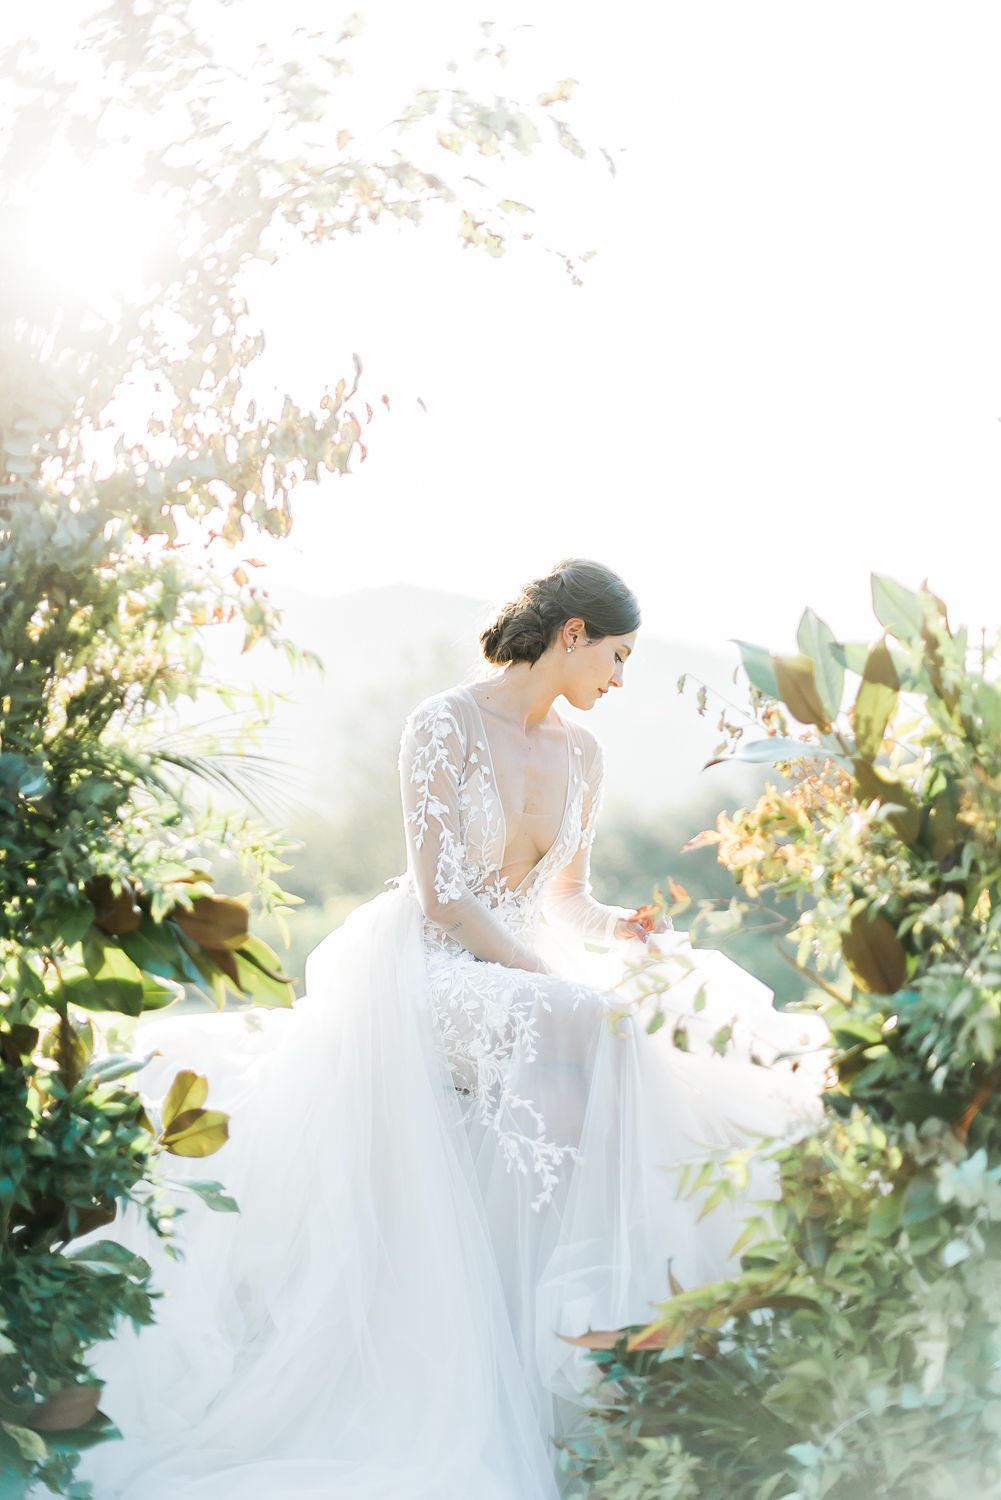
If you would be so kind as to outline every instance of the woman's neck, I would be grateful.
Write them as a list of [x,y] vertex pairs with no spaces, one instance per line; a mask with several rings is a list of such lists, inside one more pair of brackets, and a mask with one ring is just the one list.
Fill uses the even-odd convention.
[[557,683],[547,654],[533,665],[518,663],[507,666],[501,674],[480,684],[478,690],[479,697],[494,712],[516,724],[526,733],[548,720],[551,714],[554,702],[561,690]]

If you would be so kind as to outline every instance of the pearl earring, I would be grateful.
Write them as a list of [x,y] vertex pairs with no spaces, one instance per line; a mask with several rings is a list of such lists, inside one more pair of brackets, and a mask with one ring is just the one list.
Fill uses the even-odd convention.
[[568,654],[574,650],[576,642],[574,642],[566,648]]

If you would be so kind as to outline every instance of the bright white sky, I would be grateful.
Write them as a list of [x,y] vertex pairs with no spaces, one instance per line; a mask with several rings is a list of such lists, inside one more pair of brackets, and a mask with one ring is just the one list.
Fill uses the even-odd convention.
[[[572,288],[554,257],[523,252],[499,262],[454,250],[434,232],[390,231],[316,254],[283,283],[275,356],[336,376],[347,348],[359,348],[373,382],[393,396],[392,417],[373,423],[368,463],[316,503],[303,497],[283,569],[298,585],[330,593],[397,579],[501,598],[564,554],[594,555],[617,567],[639,594],[651,628],[713,645],[735,635],[785,648],[807,602],[847,636],[869,632],[868,573],[877,569],[916,586],[926,575],[958,617],[995,624],[1001,615],[1001,384],[1001,8],[991,4],[700,0],[614,7],[588,0],[519,6],[509,1],[492,14],[533,19],[532,31],[507,32],[541,87],[569,74],[581,80],[571,119],[616,156],[618,179],[551,149],[522,196],[555,210],[556,244],[598,251],[582,288]],[[369,7],[357,65],[392,66],[401,84],[425,82],[416,59],[465,52],[455,21],[435,32],[434,7],[399,3]]]
[[[867,575],[877,569],[914,586],[927,576],[957,617],[992,624],[1001,618],[999,484],[1001,393],[1001,6],[952,0],[669,0],[611,8],[596,0],[492,0],[490,15],[514,56],[497,86],[531,95],[570,75],[581,82],[567,121],[618,161],[618,177],[555,148],[512,167],[508,190],[546,212],[535,241],[498,262],[460,249],[443,228],[394,227],[291,257],[257,286],[275,381],[312,401],[362,354],[370,397],[388,391],[393,407],[367,430],[370,458],[355,476],[299,498],[293,538],[275,549],[274,589],[336,593],[397,580],[501,599],[565,554],[593,555],[617,567],[640,596],[648,624],[659,633],[716,645],[735,635],[785,649],[808,602],[843,636],[871,633]],[[407,144],[381,125],[412,86],[444,81],[440,63],[476,49],[479,11],[439,0],[381,0],[365,6],[354,82],[345,84],[345,123],[378,157]],[[221,15],[224,47],[273,36],[275,5],[242,0]],[[542,244],[598,252],[577,289]],[[304,13],[336,35],[343,12],[317,0],[286,0],[281,20]]]

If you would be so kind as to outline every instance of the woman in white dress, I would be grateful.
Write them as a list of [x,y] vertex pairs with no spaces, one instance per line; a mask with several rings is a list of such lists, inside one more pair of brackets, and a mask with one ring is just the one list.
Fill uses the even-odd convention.
[[[611,986],[649,938],[636,913],[600,905],[589,892],[588,859],[601,794],[602,752],[590,732],[556,713],[558,697],[585,711],[622,682],[640,623],[635,598],[615,575],[597,564],[572,559],[528,586],[481,637],[485,657],[502,671],[422,702],[404,728],[400,765],[408,850],[408,873],[321,943],[306,964],[306,996],[290,1011],[161,1021],[143,1031],[164,1082],[183,1064],[209,1075],[212,1103],[231,1111],[231,1140],[216,1162],[240,1216],[191,1210],[182,1223],[183,1263],[157,1261],[164,1294],[155,1327],[124,1334],[102,1353],[103,1405],[124,1435],[87,1458],[97,1500],[553,1500],[561,1493],[553,1444],[580,1429],[594,1400],[594,1366],[560,1335],[645,1321],[668,1292],[668,1268],[688,1287],[725,1271],[734,1222],[679,1196],[672,1166],[749,1127],[785,1129],[803,1103],[793,1079],[778,1087],[773,1070],[676,1051],[668,1027],[649,1037]],[[739,1016],[758,1053],[796,1045],[804,1026],[771,1011],[768,991],[716,954],[690,955],[683,937],[657,939],[678,966],[674,1004],[707,981],[708,1015]]]

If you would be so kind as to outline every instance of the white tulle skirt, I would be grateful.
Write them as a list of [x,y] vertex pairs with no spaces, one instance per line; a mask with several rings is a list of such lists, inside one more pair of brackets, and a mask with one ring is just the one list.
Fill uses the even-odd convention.
[[[682,936],[663,939],[676,971],[670,1007],[689,1016],[691,1053],[673,1047],[670,1023],[654,1035],[620,1015],[624,992],[499,970],[534,1024],[509,1050],[506,1106],[520,1099],[526,1140],[550,1147],[542,1175],[529,1151],[512,1150],[512,1124],[476,1107],[477,1079],[465,1077],[442,1037],[440,974],[429,973],[418,906],[406,883],[357,911],[307,962],[307,996],[290,1011],[166,1019],[143,1028],[141,1046],[162,1052],[141,1078],[152,1095],[183,1065],[209,1075],[211,1105],[231,1113],[231,1141],[209,1164],[190,1163],[192,1177],[219,1176],[241,1206],[239,1215],[213,1213],[196,1201],[181,1223],[182,1262],[164,1258],[139,1226],[121,1226],[121,1238],[154,1260],[162,1296],[152,1328],[125,1331],[95,1361],[106,1388],[101,1404],[124,1436],[88,1454],[83,1471],[104,1500],[557,1500],[553,1442],[579,1430],[594,1399],[594,1365],[559,1336],[644,1322],[668,1293],[668,1269],[687,1288],[726,1272],[735,1218],[722,1209],[697,1222],[699,1203],[679,1195],[676,1166],[750,1130],[778,1134],[805,1129],[816,1108],[816,1071],[761,1068],[745,1059],[804,1049],[815,1058],[820,1038],[804,1019],[775,1013],[766,989],[717,953],[692,954]],[[698,1040],[734,1021],[738,1055],[720,1059]],[[456,960],[455,993],[497,966]],[[622,973],[622,954],[595,961],[593,979],[607,985]]]

